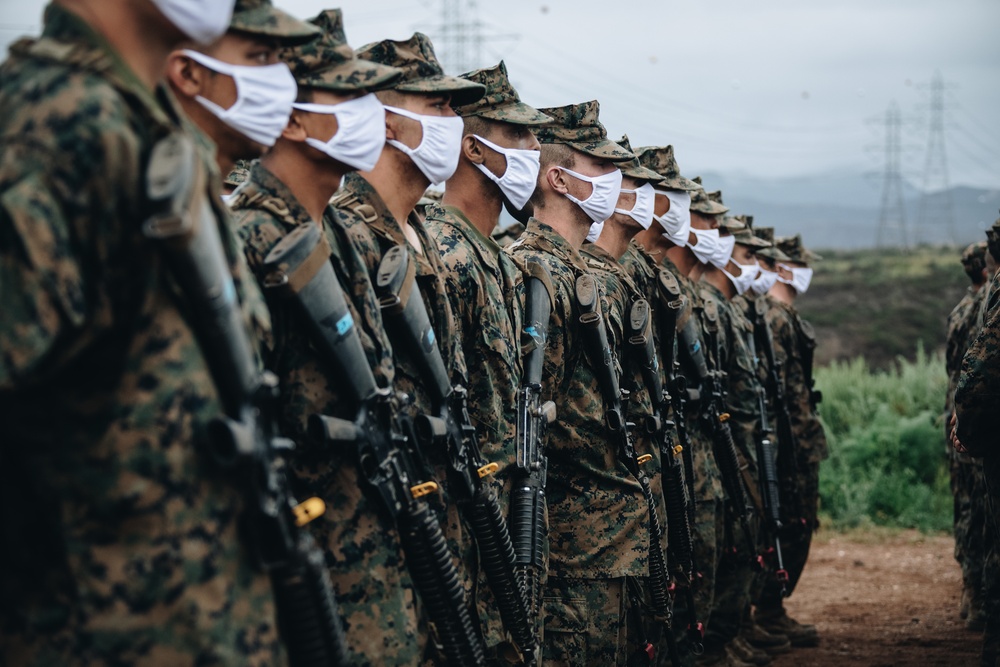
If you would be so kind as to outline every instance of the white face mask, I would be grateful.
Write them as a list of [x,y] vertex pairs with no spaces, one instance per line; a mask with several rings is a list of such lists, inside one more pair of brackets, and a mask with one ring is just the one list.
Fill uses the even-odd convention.
[[739,295],[744,294],[751,286],[754,283],[759,271],[759,266],[757,262],[747,265],[740,264],[734,262],[740,270],[738,277],[731,274],[722,267],[722,272],[730,279]]
[[649,182],[636,189],[622,189],[619,193],[626,194],[634,194],[636,198],[635,202],[631,210],[626,210],[615,207],[615,212],[620,214],[627,215],[637,222],[644,230],[649,229],[653,219],[653,214],[655,199],[655,191]]
[[439,184],[450,178],[456,170],[460,155],[464,124],[462,118],[457,116],[447,117],[421,115],[395,107],[385,106],[387,111],[421,122],[422,139],[419,145],[414,149],[397,140],[390,140],[386,142],[409,156],[416,166],[432,184]]
[[152,0],[153,3],[166,18],[179,30],[197,43],[204,45],[211,44],[227,31],[231,21],[235,0]]
[[616,169],[610,173],[595,177],[586,176],[563,167],[557,168],[579,180],[591,183],[592,189],[591,195],[584,200],[580,200],[569,194],[565,195],[569,200],[577,204],[588,216],[594,222],[602,222],[606,220],[613,214],[621,188],[622,174],[620,170]]
[[795,268],[782,264],[781,267],[791,272],[792,276],[791,280],[784,279],[779,276],[778,281],[792,286],[799,295],[803,294],[808,290],[813,274],[813,269],[809,268]]
[[222,62],[198,52],[185,50],[184,54],[208,69],[234,79],[237,91],[237,101],[228,109],[224,109],[214,102],[200,96],[194,99],[225,123],[256,143],[269,147],[273,145],[287,125],[293,104],[297,95],[297,85],[288,67],[284,63],[262,66],[240,66]]
[[767,294],[778,279],[778,273],[766,270],[761,267],[759,276],[754,280],[751,287],[756,294],[760,295]]
[[595,222],[591,224],[590,229],[586,238],[586,241],[593,243],[596,243],[600,236],[602,232],[605,225],[604,221],[600,222]]
[[728,233],[726,236],[719,236],[718,245],[709,260],[710,264],[719,269],[724,269],[729,262],[735,245],[735,237]]
[[690,231],[696,236],[696,244],[685,243],[692,251],[700,263],[704,264],[708,264],[710,259],[719,249],[719,234],[718,229],[712,229],[704,230],[692,228]]
[[473,135],[477,140],[498,153],[504,155],[506,162],[506,168],[502,176],[496,176],[482,164],[477,163],[473,165],[498,185],[501,191],[515,209],[519,210],[524,208],[533,193],[537,183],[537,179],[540,168],[540,152],[535,150],[506,148],[494,144],[478,135]]
[[323,141],[310,137],[306,138],[306,143],[332,158],[360,171],[370,171],[378,161],[385,143],[385,114],[384,107],[374,94],[369,93],[358,98],[332,105],[305,103],[297,103],[292,106],[296,109],[313,113],[335,115],[338,127],[336,132],[330,139]]
[[690,208],[691,196],[689,192],[668,190],[654,190],[655,194],[663,195],[669,199],[671,208],[662,216],[653,216],[664,230],[663,236],[673,244],[682,247],[687,245],[691,226]]

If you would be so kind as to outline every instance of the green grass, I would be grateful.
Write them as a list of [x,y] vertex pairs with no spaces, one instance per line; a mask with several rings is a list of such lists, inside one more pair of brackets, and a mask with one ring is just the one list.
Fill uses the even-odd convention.
[[947,530],[951,525],[951,497],[949,487],[942,412],[947,382],[941,353],[927,354],[919,344],[913,361],[900,357],[885,370],[872,370],[862,357],[849,362],[836,362],[817,371],[817,383],[824,395],[821,411],[830,447],[830,458],[822,464],[820,476],[821,511],[828,525],[842,529],[882,526],[896,528],[914,528],[924,531]]

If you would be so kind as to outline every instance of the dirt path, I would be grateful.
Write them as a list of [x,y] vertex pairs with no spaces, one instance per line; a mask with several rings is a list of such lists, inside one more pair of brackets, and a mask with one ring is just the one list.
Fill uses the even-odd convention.
[[967,631],[958,614],[961,590],[960,571],[952,555],[953,541],[947,536],[928,536],[907,532],[891,536],[821,534],[813,544],[809,562],[794,596],[785,603],[791,615],[801,621],[817,624],[822,640],[818,648],[798,649],[773,661],[774,667],[824,667],[845,665],[850,667],[941,666],[977,666],[981,635]]

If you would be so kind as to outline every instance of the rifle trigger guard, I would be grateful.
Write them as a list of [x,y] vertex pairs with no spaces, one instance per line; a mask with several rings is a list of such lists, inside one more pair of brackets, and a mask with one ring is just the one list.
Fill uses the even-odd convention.
[[411,492],[414,498],[419,498],[430,494],[438,490],[438,483],[431,481],[424,482],[411,487]]
[[326,506],[323,500],[317,497],[312,497],[295,506],[292,510],[295,517],[295,524],[299,527],[303,527],[315,519],[323,515],[326,510]]
[[484,465],[477,470],[478,475],[481,479],[496,473],[499,469],[499,465],[495,462],[491,462]]

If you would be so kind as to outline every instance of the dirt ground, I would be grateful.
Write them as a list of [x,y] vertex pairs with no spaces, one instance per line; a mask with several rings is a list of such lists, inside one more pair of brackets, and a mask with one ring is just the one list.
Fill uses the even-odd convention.
[[891,534],[835,534],[826,532],[819,534],[811,550],[809,562],[794,595],[785,604],[794,619],[817,625],[821,638],[820,647],[798,649],[773,661],[774,667],[823,667],[846,665],[850,667],[941,666],[978,666],[981,635],[967,630],[958,614],[961,591],[960,571],[952,555],[953,541],[949,536],[926,536],[911,532]]

